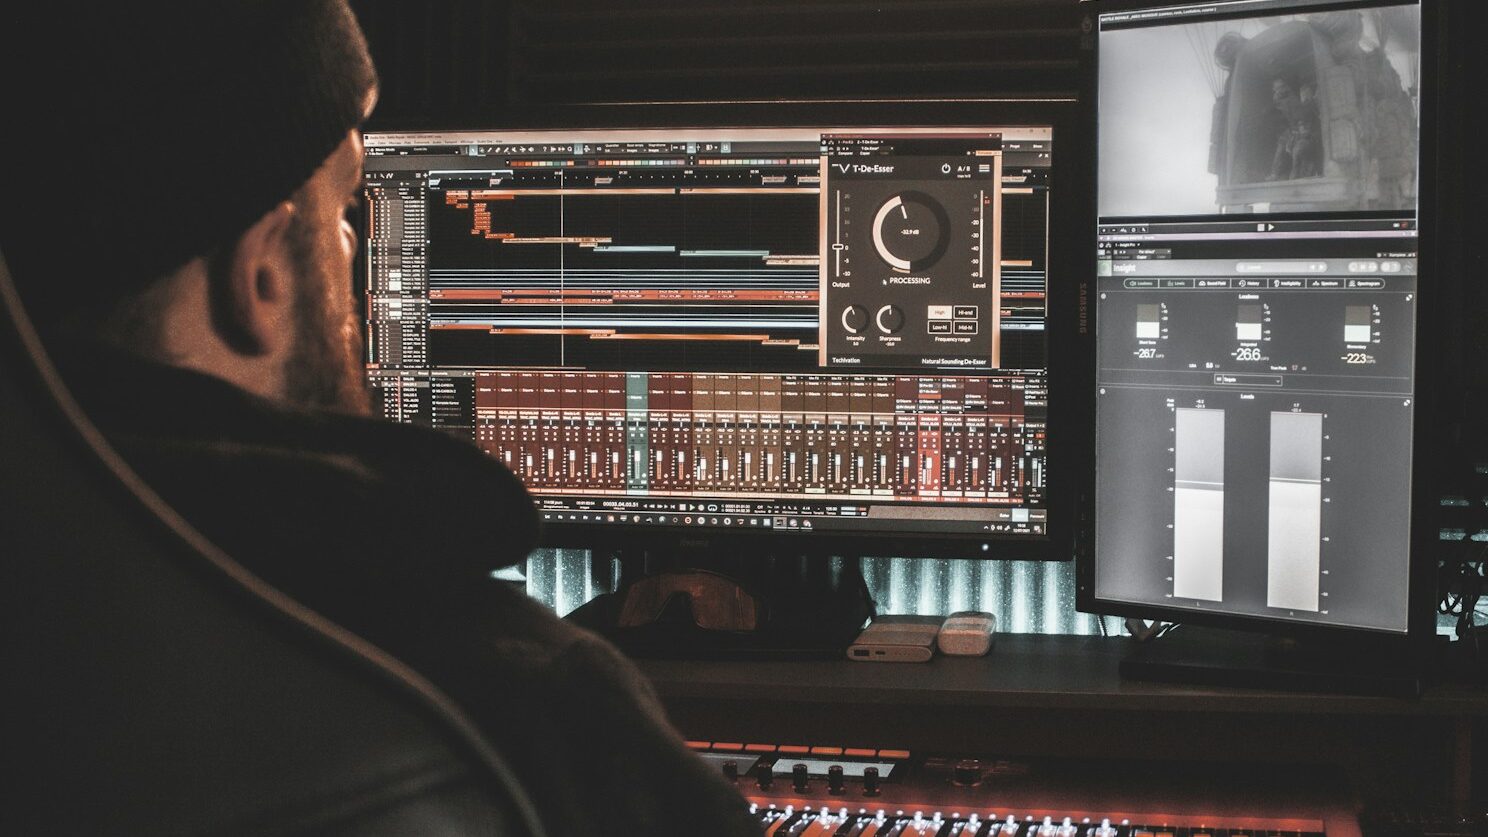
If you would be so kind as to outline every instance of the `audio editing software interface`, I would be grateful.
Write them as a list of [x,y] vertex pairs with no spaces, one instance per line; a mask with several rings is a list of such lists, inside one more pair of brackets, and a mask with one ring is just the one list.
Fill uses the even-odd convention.
[[390,420],[433,426],[470,439],[517,474],[532,491],[546,520],[566,523],[1043,537],[1046,533],[1045,440],[1047,397],[1045,311],[1052,129],[1045,127],[507,131],[366,135],[364,277],[368,373],[377,409]]
[[1225,3],[1226,16],[1214,16],[1214,4],[1100,16],[1097,326],[1097,596],[1101,599],[1398,632],[1406,631],[1417,292],[1416,161],[1420,22],[1418,6],[1398,3],[1310,4],[1263,2]]

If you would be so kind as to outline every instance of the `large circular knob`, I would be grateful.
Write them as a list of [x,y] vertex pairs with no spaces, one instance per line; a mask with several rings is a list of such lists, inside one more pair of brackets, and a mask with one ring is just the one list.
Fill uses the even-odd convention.
[[945,254],[949,241],[949,217],[941,204],[929,195],[916,191],[906,191],[889,198],[877,211],[873,227],[873,242],[877,253],[890,267],[903,272],[926,269],[934,264]]
[[903,328],[905,321],[904,312],[895,305],[884,305],[877,312],[875,318],[878,329],[886,334],[894,334]]
[[850,334],[859,334],[867,327],[869,320],[867,309],[855,304],[844,308],[841,315],[841,322],[844,329]]

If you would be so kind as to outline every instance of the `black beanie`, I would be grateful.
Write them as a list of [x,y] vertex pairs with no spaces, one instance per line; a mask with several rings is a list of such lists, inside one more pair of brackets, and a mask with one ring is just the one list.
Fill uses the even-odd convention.
[[100,4],[40,0],[32,10],[0,12],[5,44],[4,154],[0,169],[4,192],[0,242],[28,306],[46,318],[80,306],[103,311],[195,258],[227,246],[266,212],[299,188],[362,119],[375,74],[361,32],[344,0],[153,0]]

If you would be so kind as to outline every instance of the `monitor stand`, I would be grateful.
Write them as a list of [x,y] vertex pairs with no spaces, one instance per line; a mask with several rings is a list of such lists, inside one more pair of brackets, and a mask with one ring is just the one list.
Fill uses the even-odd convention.
[[1160,637],[1138,644],[1118,667],[1123,678],[1213,686],[1406,697],[1419,697],[1422,692],[1423,664],[1403,640],[1365,638],[1356,641],[1319,639],[1298,640],[1250,633],[1179,625]]
[[[603,635],[633,657],[752,660],[843,659],[847,647],[876,612],[857,559],[814,555],[752,555],[623,550],[608,555],[595,552],[594,568],[600,577],[611,574],[612,559],[618,559],[620,579],[601,577],[595,581],[616,584],[616,592],[600,596],[570,613],[567,619]],[[684,592],[665,595],[653,619],[643,624],[621,625],[621,617],[633,589],[649,584],[668,584],[701,572],[717,577],[716,581],[737,586],[740,600],[753,600],[757,617],[753,630],[711,630],[698,626],[690,596]]]

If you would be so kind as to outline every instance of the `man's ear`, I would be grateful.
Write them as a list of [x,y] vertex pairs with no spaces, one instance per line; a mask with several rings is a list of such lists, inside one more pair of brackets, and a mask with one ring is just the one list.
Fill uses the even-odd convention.
[[294,266],[290,240],[291,228],[298,207],[291,201],[282,201],[264,215],[239,237],[231,251],[213,260],[209,274],[209,301],[213,326],[223,341],[236,352],[252,357],[274,353],[280,344],[290,339],[293,298]]

